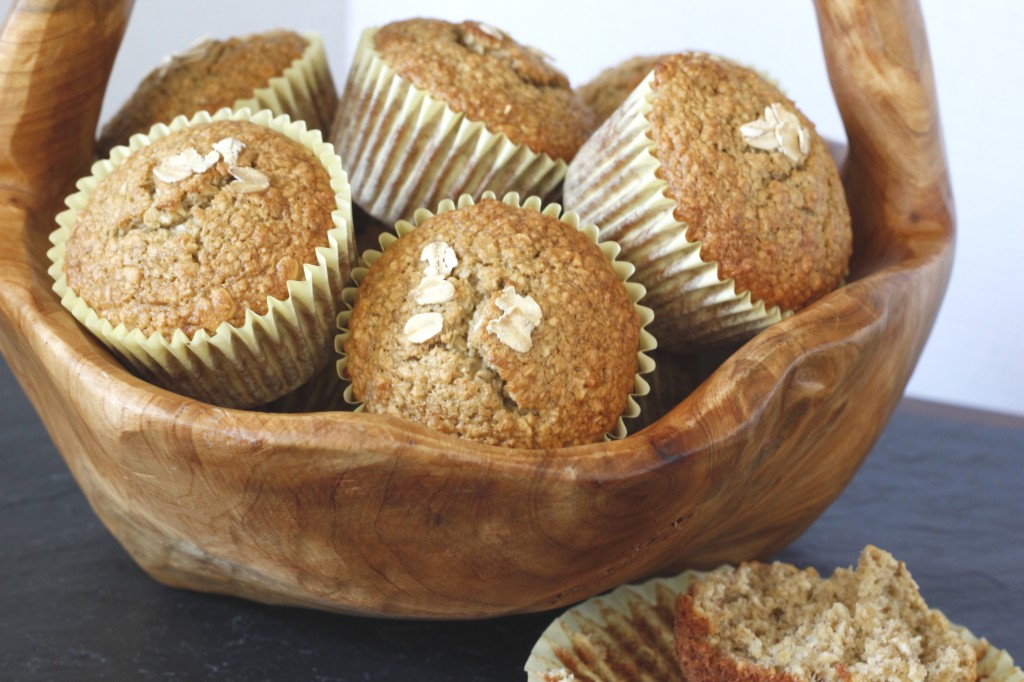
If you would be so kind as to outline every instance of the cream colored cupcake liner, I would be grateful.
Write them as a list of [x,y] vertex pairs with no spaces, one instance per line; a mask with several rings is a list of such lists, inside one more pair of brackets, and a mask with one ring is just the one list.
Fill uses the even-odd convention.
[[[324,142],[319,130],[308,130],[303,121],[293,122],[285,115],[275,117],[268,109],[252,114],[248,109],[234,110],[224,108],[212,115],[201,111],[190,119],[180,115],[168,125],[158,123],[146,134],[133,135],[128,146],[115,146],[109,159],[95,162],[90,175],[77,181],[78,191],[66,199],[67,209],[56,217],[59,228],[49,235],[54,246],[47,252],[52,264],[48,272],[55,281],[53,288],[72,315],[136,370],[142,377],[171,390],[221,406],[250,407],[276,399],[308,380],[330,361],[333,330],[344,287],[349,283],[354,253],[350,192],[347,177],[331,144]],[[147,335],[100,317],[67,283],[63,268],[66,242],[79,212],[87,205],[98,184],[136,150],[174,132],[194,125],[221,120],[245,120],[277,131],[309,148],[328,172],[337,207],[332,213],[333,227],[327,231],[328,245],[315,248],[316,263],[303,264],[304,278],[287,281],[288,296],[283,300],[267,297],[268,311],[261,315],[249,310],[240,328],[223,322],[212,334],[200,329],[190,340],[180,329],[169,339],[159,333]]]
[[338,98],[328,64],[326,52],[322,40],[318,34],[310,32],[300,34],[309,42],[302,56],[297,59],[279,76],[271,79],[265,87],[255,90],[252,97],[240,99],[235,102],[233,108],[237,110],[247,108],[254,113],[267,108],[276,115],[286,114],[294,121],[305,121],[308,129],[318,129],[326,133],[330,128]]
[[[679,669],[675,649],[675,608],[678,595],[686,592],[693,581],[702,579],[706,572],[688,571],[672,578],[656,578],[639,585],[622,586],[605,595],[592,598],[568,610],[549,625],[534,646],[524,668],[530,682],[558,682],[570,680],[591,680],[603,682],[686,682]],[[977,682],[1024,682],[1024,674],[1006,651],[998,649],[961,626],[954,626],[957,632],[974,647],[977,658]]]
[[503,134],[489,132],[483,123],[471,121],[397,74],[372,47],[377,28],[370,28],[362,34],[331,136],[352,177],[354,202],[371,215],[388,224],[411,219],[416,208],[436,206],[443,199],[467,193],[478,201],[486,189],[501,195],[510,190],[547,199],[563,179],[567,168],[565,161],[531,151],[527,145],[514,144]]
[[[583,223],[575,213],[563,211],[559,204],[544,205],[540,197],[532,196],[520,201],[519,193],[509,192],[500,200],[509,206],[531,210],[557,219],[584,234],[598,246],[622,281],[627,293],[639,316],[641,327],[637,354],[638,371],[634,378],[634,387],[624,411],[617,421],[614,431],[606,436],[618,439],[628,435],[624,420],[638,417],[642,409],[636,399],[649,394],[650,386],[643,376],[654,371],[656,362],[647,354],[658,346],[655,338],[646,329],[655,316],[649,307],[639,304],[645,293],[642,285],[629,281],[634,269],[630,263],[617,259],[621,247],[612,241],[599,241],[597,227]],[[340,331],[336,337],[335,348],[341,356],[337,363],[337,374],[346,381],[344,396],[347,401],[361,411],[364,406],[354,398],[351,384],[347,382],[344,342],[348,337],[348,324],[358,287],[372,266],[391,245],[436,215],[476,204],[476,199],[465,193],[455,203],[450,199],[441,200],[435,213],[423,208],[416,210],[411,221],[397,221],[394,234],[386,233],[380,236],[381,251],[368,250],[363,253],[360,266],[352,270],[356,287],[346,288],[343,293],[345,308],[338,315],[337,326]],[[492,191],[483,192],[481,199],[497,199]]]
[[663,347],[691,350],[743,338],[792,314],[752,299],[750,292],[738,292],[733,279],[721,279],[717,262],[701,259],[702,242],[686,239],[687,226],[674,218],[675,202],[666,196],[667,182],[659,177],[660,163],[654,155],[654,141],[648,136],[653,77],[652,71],[582,147],[569,167],[564,186],[565,205],[580,214],[581,219],[601,227],[601,238],[617,241],[622,247],[622,256],[637,267],[635,279],[648,288],[645,302],[657,312],[653,329]]
[[974,648],[977,659],[977,682],[1024,682],[1024,672],[1020,667],[1015,665],[1013,659],[1009,653],[992,645],[983,638],[978,638],[965,627],[954,624],[954,629]]

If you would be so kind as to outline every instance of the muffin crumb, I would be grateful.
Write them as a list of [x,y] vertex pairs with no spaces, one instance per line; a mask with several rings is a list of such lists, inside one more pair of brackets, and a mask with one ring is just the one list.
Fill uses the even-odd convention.
[[856,569],[837,569],[829,579],[821,579],[814,569],[801,570],[784,563],[762,564],[753,562],[717,570],[692,585],[688,593],[680,596],[677,607],[676,647],[684,675],[695,682],[723,682],[734,679],[833,682],[852,680],[863,682],[898,680],[909,682],[974,682],[975,656],[972,648],[951,626],[942,613],[928,608],[904,564],[876,547],[869,546],[862,552]]

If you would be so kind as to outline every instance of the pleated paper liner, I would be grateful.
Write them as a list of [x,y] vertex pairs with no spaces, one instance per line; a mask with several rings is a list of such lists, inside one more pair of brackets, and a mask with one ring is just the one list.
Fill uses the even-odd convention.
[[[641,325],[637,355],[638,371],[634,379],[634,388],[627,401],[627,405],[610,437],[623,438],[628,434],[624,419],[638,417],[642,409],[636,399],[649,394],[650,386],[642,376],[654,371],[655,365],[648,353],[658,347],[655,339],[646,329],[654,317],[651,309],[638,303],[644,297],[644,287],[629,280],[634,268],[627,262],[617,259],[620,249],[613,241],[598,241],[598,231],[595,226],[582,223],[574,212],[564,212],[559,204],[544,204],[539,197],[532,196],[520,201],[519,193],[509,192],[500,200],[505,204],[518,208],[528,209],[559,220],[583,233],[598,246],[622,281],[630,300],[634,303]],[[391,245],[423,223],[436,215],[476,204],[472,196],[464,194],[455,202],[448,198],[440,202],[435,212],[422,208],[415,211],[412,221],[397,221],[394,234],[386,233],[380,236],[381,251],[367,250],[362,254],[361,263],[352,273],[357,287],[344,289],[343,295],[346,306],[338,315],[337,324],[339,331],[335,344],[336,350],[341,356],[337,363],[337,374],[346,381],[344,398],[359,411],[364,407],[355,398],[345,370],[347,359],[344,353],[344,344],[348,336],[348,323],[359,285],[372,266]],[[495,192],[483,192],[481,199],[496,199]]]
[[958,625],[953,625],[958,633],[969,643],[973,646],[978,660],[977,667],[977,682],[1024,682],[1024,672],[1020,667],[1015,665],[1013,659],[1007,651],[995,647],[983,638],[978,638],[966,628]]
[[706,262],[699,256],[703,243],[686,239],[687,226],[674,218],[675,202],[666,196],[667,182],[659,177],[660,163],[653,154],[654,142],[648,135],[653,77],[652,71],[584,145],[569,166],[563,191],[566,207],[580,214],[581,220],[599,225],[602,239],[616,240],[623,248],[622,256],[637,267],[635,279],[649,290],[645,301],[657,314],[652,330],[665,348],[692,350],[744,338],[791,314],[753,299],[749,292],[738,292],[734,280],[719,278],[717,261]]
[[388,224],[411,219],[416,208],[432,208],[446,198],[468,194],[478,201],[487,189],[500,195],[513,191],[547,200],[564,177],[566,162],[533,152],[528,146],[512,143],[506,135],[489,132],[483,123],[470,120],[397,74],[372,47],[377,29],[370,28],[363,32],[331,134],[352,180],[353,201],[372,216]]
[[321,37],[314,32],[303,32],[302,36],[308,43],[303,55],[294,61],[281,75],[271,79],[266,86],[255,90],[252,97],[236,100],[233,109],[249,108],[253,113],[267,108],[276,115],[286,114],[294,121],[306,121],[307,128],[321,130],[326,134],[330,127],[338,101],[337,92],[329,69],[326,52]]
[[[688,571],[672,578],[656,578],[639,585],[622,586],[605,595],[590,599],[566,611],[547,628],[535,645],[524,667],[529,682],[558,682],[568,680],[579,682],[686,682],[678,666],[674,645],[675,608],[678,595],[687,591],[694,580],[700,580],[704,572]],[[961,626],[954,626],[958,633],[974,647],[978,660],[976,682],[1024,682],[1024,674],[1006,651],[998,649]]]
[[260,411],[289,414],[304,414],[320,412],[354,411],[354,407],[344,400],[343,396],[345,385],[335,371],[333,363],[328,363],[328,367],[318,371],[306,382],[289,393],[258,408]]
[[[128,146],[114,147],[110,159],[95,162],[91,175],[78,181],[78,192],[65,199],[69,208],[57,216],[58,229],[49,236],[54,246],[48,252],[55,291],[76,318],[144,378],[168,389],[221,406],[250,407],[274,400],[307,381],[330,361],[334,326],[344,287],[348,284],[354,255],[350,194],[347,178],[332,145],[323,141],[319,130],[307,130],[305,122],[293,122],[286,116],[275,117],[267,109],[254,114],[247,110],[222,109],[213,115],[201,111],[190,119],[180,116],[169,125],[157,124],[145,135],[133,135]],[[243,325],[236,328],[225,322],[212,334],[200,329],[190,340],[180,329],[169,340],[159,333],[147,336],[139,330],[113,324],[100,316],[67,285],[63,267],[66,240],[79,212],[86,206],[97,185],[134,151],[185,127],[220,120],[243,120],[275,130],[310,149],[328,173],[337,206],[331,215],[334,227],[327,230],[327,245],[315,248],[316,262],[303,264],[303,278],[287,281],[288,295],[284,300],[267,297],[268,311],[261,315],[249,310]]]

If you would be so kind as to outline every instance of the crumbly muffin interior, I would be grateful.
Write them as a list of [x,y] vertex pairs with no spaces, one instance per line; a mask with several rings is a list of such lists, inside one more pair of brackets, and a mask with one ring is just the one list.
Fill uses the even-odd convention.
[[[158,331],[168,338],[179,329],[191,338],[200,328],[212,333],[223,321],[240,327],[248,309],[263,315],[267,310],[267,297],[286,298],[288,280],[302,278],[302,263],[316,263],[315,247],[327,245],[327,231],[333,227],[331,214],[337,205],[327,172],[313,154],[301,144],[267,128],[244,121],[219,121],[183,129],[138,149],[99,183],[89,203],[79,214],[67,240],[64,268],[69,286],[102,317],[148,335]],[[161,180],[159,168],[171,158],[190,150],[203,157],[224,139],[236,140],[245,146],[231,164],[221,157],[207,169],[173,181]],[[251,171],[266,181],[266,187],[251,192],[235,174]]]
[[970,646],[956,634],[942,614],[927,607],[905,566],[884,551],[869,546],[862,554],[855,570],[839,569],[828,580],[821,579],[813,569],[801,571],[788,564],[745,564],[736,569],[716,572],[690,589],[697,611],[713,624],[707,637],[712,649],[744,663],[781,671],[797,679],[830,682],[842,680],[844,670],[855,680],[873,681],[942,682],[974,681],[974,654]]
[[[440,431],[493,444],[532,448],[552,447],[598,441],[614,426],[632,389],[637,367],[639,322],[635,307],[604,255],[586,236],[555,218],[486,199],[479,204],[438,214],[388,248],[360,284],[345,347],[354,393],[370,412],[391,414],[418,421]],[[527,351],[513,349],[492,330],[502,314],[500,294],[511,285],[519,296],[532,298],[542,310],[541,323],[530,333],[531,345]],[[454,290],[449,301],[417,304],[417,288],[424,276],[423,249],[432,243],[450,246],[459,262],[447,278]],[[415,314],[436,314],[444,321],[437,335],[423,342],[411,342],[402,329]]]
[[132,95],[104,127],[99,142],[99,154],[104,157],[114,145],[126,143],[133,133],[147,132],[154,123],[168,122],[179,114],[189,116],[203,109],[213,112],[224,107],[231,107],[237,100],[252,97],[255,89],[266,87],[271,79],[281,75],[294,61],[302,56],[308,45],[305,38],[291,31],[275,30],[246,37],[203,41],[149,73]]
[[595,116],[571,88],[565,75],[548,63],[548,57],[539,51],[519,44],[502,31],[481,22],[468,21],[457,24],[431,19],[411,19],[383,26],[374,36],[374,47],[389,66],[417,87],[444,101],[455,111],[464,113],[470,120],[483,122],[491,132],[504,133],[514,144],[525,144],[536,153],[546,153],[553,158],[570,160],[596,126]]

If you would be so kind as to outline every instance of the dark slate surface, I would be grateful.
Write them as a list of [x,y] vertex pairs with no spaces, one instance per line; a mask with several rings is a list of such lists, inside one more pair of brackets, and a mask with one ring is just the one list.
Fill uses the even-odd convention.
[[[0,680],[229,680],[482,681],[523,680],[522,667],[535,640],[556,613],[465,623],[436,623],[364,619],[258,605],[235,599],[176,591],[157,584],[138,569],[92,513],[7,366],[0,362]],[[906,561],[930,603],[1019,659],[1024,653],[1024,421],[912,402],[903,404],[864,467],[837,503],[779,558],[825,571],[853,562],[862,545],[873,542]]]

